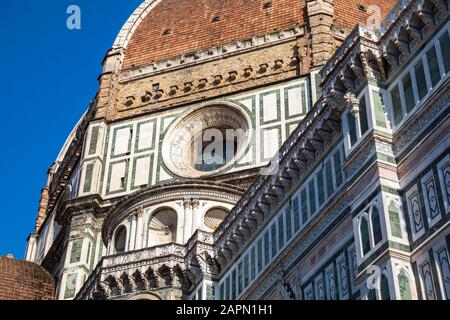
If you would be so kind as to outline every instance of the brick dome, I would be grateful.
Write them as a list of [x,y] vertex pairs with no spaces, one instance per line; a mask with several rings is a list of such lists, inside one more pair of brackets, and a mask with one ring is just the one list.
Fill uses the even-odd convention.
[[54,300],[55,296],[55,280],[51,274],[44,268],[32,262],[16,260],[10,257],[0,257],[0,300]]
[[[126,54],[123,64],[124,69],[143,66],[158,61],[170,58],[194,51],[270,33],[276,31],[288,29],[304,24],[304,17],[306,10],[306,0],[146,0],[130,18],[115,43],[122,41],[126,49]],[[334,6],[336,24],[348,28],[352,28],[358,23],[366,23],[367,19],[371,14],[367,8],[374,2],[370,0],[336,0],[332,2]],[[380,7],[383,18],[396,1],[383,0],[376,3]]]

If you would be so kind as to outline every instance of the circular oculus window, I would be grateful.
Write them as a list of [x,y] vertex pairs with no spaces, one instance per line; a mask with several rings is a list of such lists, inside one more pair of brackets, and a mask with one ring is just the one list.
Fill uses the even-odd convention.
[[163,160],[169,170],[182,177],[189,178],[196,178],[215,175],[230,169],[233,165],[244,153],[251,139],[251,121],[247,114],[238,107],[230,103],[215,103],[202,106],[185,114],[172,125],[164,139],[162,149]]

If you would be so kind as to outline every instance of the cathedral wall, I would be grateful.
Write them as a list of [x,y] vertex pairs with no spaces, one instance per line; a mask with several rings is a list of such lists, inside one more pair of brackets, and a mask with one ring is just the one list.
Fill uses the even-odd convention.
[[99,79],[105,82],[100,92],[105,94],[104,102],[99,102],[96,118],[106,118],[108,122],[150,113],[159,112],[165,109],[221,97],[242,91],[255,89],[262,86],[292,79],[300,75],[306,75],[309,71],[311,61],[308,53],[309,43],[303,27],[292,31],[287,31],[282,36],[274,35],[268,38],[263,37],[259,40],[250,40],[233,44],[223,53],[214,47],[198,54],[198,59],[194,56],[159,62],[151,66],[134,70],[125,70],[116,76],[104,75]]
[[[202,107],[205,103],[186,106],[169,111],[161,112],[156,115],[149,115],[121,121],[108,125],[98,121],[91,123],[87,136],[81,175],[79,196],[98,193],[106,198],[121,196],[137,190],[144,186],[149,186],[177,181],[180,177],[169,169],[165,157],[177,157],[169,152],[169,144],[164,144],[165,137],[169,134],[173,126],[197,108]],[[249,127],[252,138],[246,147],[247,151],[237,160],[234,165],[222,173],[229,174],[265,165],[295,128],[310,108],[312,96],[310,79],[306,77],[254,90],[227,96],[207,102],[211,105],[231,104],[246,114],[250,122]]]
[[342,142],[338,144],[326,154],[320,165],[314,168],[304,181],[300,182],[285,202],[279,205],[279,208],[274,211],[274,216],[266,226],[255,236],[251,242],[230,267],[229,270],[224,271],[219,282],[220,296],[226,299],[235,299],[241,297],[246,291],[259,277],[263,277],[269,274],[276,274],[276,270],[271,270],[277,261],[283,260],[279,257],[285,250],[289,250],[290,244],[293,239],[298,239],[299,234],[304,234],[317,223],[319,213],[333,205],[336,200],[336,196],[345,184],[341,167],[344,157]]

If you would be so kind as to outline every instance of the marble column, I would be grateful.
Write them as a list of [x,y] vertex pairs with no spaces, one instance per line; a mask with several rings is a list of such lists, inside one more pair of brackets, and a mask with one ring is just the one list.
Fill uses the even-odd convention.
[[188,241],[192,234],[192,203],[190,199],[186,199],[183,203],[184,211],[184,217],[183,234],[183,238],[185,244]]
[[192,232],[191,237],[196,230],[201,228],[201,223],[200,218],[198,214],[199,204],[200,206],[200,201],[196,199],[192,199],[191,201],[192,209]]
[[136,230],[136,224],[137,216],[136,212],[133,212],[130,217],[130,229],[129,242],[129,246],[128,251],[131,251],[135,249]]
[[144,227],[143,214],[144,211],[143,208],[140,208],[137,213],[137,219],[136,236],[135,249],[137,250],[141,249],[145,247],[145,245],[143,242],[143,231]]

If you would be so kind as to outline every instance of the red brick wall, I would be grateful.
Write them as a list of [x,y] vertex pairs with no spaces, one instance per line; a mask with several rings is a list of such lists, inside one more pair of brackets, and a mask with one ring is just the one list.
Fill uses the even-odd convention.
[[[278,30],[283,30],[305,23],[306,0],[271,0],[272,7],[264,10],[262,4],[270,0],[162,0],[146,17],[132,36],[128,45],[123,68],[146,65],[152,62],[169,58],[193,51],[252,37],[256,35],[263,35]],[[382,8],[383,17],[394,5],[397,0],[334,0],[336,25],[352,28],[359,22],[365,24],[369,15],[357,8],[358,4],[368,5],[377,4]],[[170,29],[172,34],[165,36],[161,35],[165,29]],[[218,16],[221,21],[214,23],[210,22],[214,16]]]
[[[125,68],[141,65],[220,44],[228,43],[241,39],[249,38],[255,35],[262,35],[277,30],[285,29],[304,23],[303,14],[306,4],[306,0],[271,0],[272,8],[263,9],[264,0],[162,0],[146,17],[133,35],[127,48],[127,54],[124,64]],[[164,29],[171,29],[173,34],[166,36],[161,36]],[[210,22],[214,16],[220,17],[220,21],[215,23]]]
[[52,275],[46,270],[40,266],[32,262],[20,261],[5,257],[0,257],[0,300],[54,300],[55,292],[55,281]]
[[384,20],[384,18],[395,5],[398,1],[396,0],[337,0],[333,1],[334,5],[334,13],[336,25],[342,26],[349,27],[353,28],[358,23],[365,25],[369,16],[373,14],[358,9],[358,5],[363,5],[367,9],[371,5],[377,5],[381,10],[381,16]]

